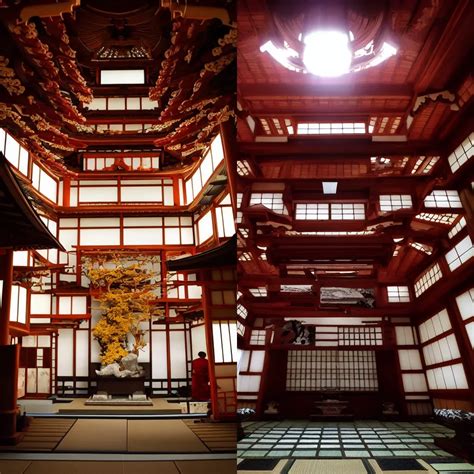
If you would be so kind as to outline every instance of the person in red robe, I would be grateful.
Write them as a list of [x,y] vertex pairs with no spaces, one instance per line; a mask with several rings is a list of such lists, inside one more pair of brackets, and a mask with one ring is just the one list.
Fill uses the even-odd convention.
[[192,399],[199,401],[208,401],[210,397],[209,380],[209,366],[208,361],[206,358],[206,353],[201,351],[198,354],[199,357],[192,362],[192,386],[191,391]]

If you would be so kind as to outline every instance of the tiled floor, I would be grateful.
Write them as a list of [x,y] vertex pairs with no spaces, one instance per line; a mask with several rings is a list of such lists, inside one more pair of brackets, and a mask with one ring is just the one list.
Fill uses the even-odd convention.
[[[247,436],[238,443],[238,458],[243,460],[248,459],[277,459],[290,461],[277,472],[300,472],[296,460],[301,459],[321,460],[326,459],[363,459],[368,472],[396,472],[392,470],[388,471],[379,466],[377,459],[401,459],[400,464],[410,465],[408,461],[403,464],[402,459],[424,460],[435,470],[431,472],[457,471],[468,472],[474,474],[474,466],[464,462],[439,449],[433,442],[434,437],[452,436],[453,432],[442,426],[434,423],[382,422],[375,421],[348,423],[334,423],[285,421],[283,422],[259,422],[247,423],[244,428]],[[245,463],[241,472],[276,472],[275,467],[256,471],[251,470],[252,463]]]

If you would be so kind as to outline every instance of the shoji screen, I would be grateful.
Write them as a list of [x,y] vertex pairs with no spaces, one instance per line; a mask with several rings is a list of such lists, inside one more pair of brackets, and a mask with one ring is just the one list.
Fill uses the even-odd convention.
[[263,370],[266,354],[265,350],[244,350],[240,352],[240,356],[238,364],[238,395],[239,407],[244,407],[255,408],[258,398]]
[[474,288],[471,289],[460,295],[456,297],[456,301],[461,317],[463,320],[472,348],[474,348]]
[[396,326],[395,331],[398,354],[407,410],[409,415],[428,415],[432,412],[432,407],[429,394],[419,348],[416,332],[412,326]]
[[469,389],[465,374],[464,368],[458,346],[450,321],[447,311],[444,309],[419,325],[419,331],[423,353],[427,370],[427,375],[428,385],[430,390],[446,390]]
[[287,377],[286,386],[288,391],[342,390],[347,391],[378,391],[378,383],[375,352],[356,350],[352,351],[336,350],[289,350],[288,355]]

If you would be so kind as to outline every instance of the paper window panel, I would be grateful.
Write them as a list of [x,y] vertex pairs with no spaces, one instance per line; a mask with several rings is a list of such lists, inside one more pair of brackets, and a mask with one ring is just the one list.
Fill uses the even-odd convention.
[[175,205],[174,198],[174,188],[171,186],[164,186],[163,193],[163,204],[166,206],[171,206]]
[[247,315],[248,315],[248,311],[247,310],[243,305],[239,304],[237,306],[237,315],[243,319],[246,319]]
[[80,218],[80,226],[83,228],[112,228],[120,226],[120,219],[112,217],[110,218]]
[[295,218],[298,220],[329,220],[329,204],[325,203],[318,203],[310,204],[296,203]]
[[347,351],[315,350],[288,351],[288,358],[286,388],[289,391],[343,390],[348,391],[376,391],[378,387],[375,352],[371,351]]
[[102,202],[117,203],[118,201],[118,191],[116,187],[109,186],[111,187],[102,186],[92,187],[81,186],[79,189],[79,203],[98,203]]
[[433,342],[423,347],[423,352],[425,360],[426,365],[429,366],[448,361],[460,358],[460,354],[457,342],[453,333],[445,338]]
[[7,133],[6,136],[6,140],[4,150],[4,154],[7,159],[11,164],[17,168],[19,167],[19,163],[20,145],[11,135]]
[[73,329],[59,329],[57,342],[58,346],[58,354],[62,355],[58,357],[57,366],[57,375],[60,377],[72,376],[73,374]]
[[164,329],[160,331],[155,331],[155,330],[151,332],[151,341],[153,349],[152,352],[152,362],[151,360],[152,378],[155,379],[166,379],[168,375],[167,370],[167,364],[162,362],[167,360],[167,346],[166,337],[165,326],[159,325],[156,329]]
[[80,238],[80,246],[103,246],[120,245],[120,229],[81,229]]
[[180,232],[181,240],[181,244],[186,245],[193,245],[194,243],[194,239],[193,228],[191,227],[181,227]]
[[[379,345],[383,345],[382,334],[382,329],[379,327],[338,327],[337,333],[338,345],[341,346],[346,346],[367,345],[365,346]],[[321,334],[321,328],[318,327],[316,333],[316,340],[325,338],[330,340],[334,338],[334,334]]]
[[400,364],[401,371],[416,370],[423,370],[419,351],[416,349],[411,349],[409,350],[399,350],[398,352]]
[[462,217],[452,228],[448,233],[448,237],[451,239],[455,237],[466,225],[466,221],[465,217]]
[[471,344],[471,346],[474,350],[474,322],[473,322],[466,324],[465,328]]
[[259,392],[260,387],[261,375],[239,375],[238,380],[238,392],[244,393],[248,392],[253,393]]
[[25,176],[29,175],[28,174],[29,162],[29,153],[24,147],[20,146],[20,152],[18,168],[21,173]]
[[397,345],[401,346],[402,345],[412,345],[416,344],[416,340],[414,330],[411,326],[396,326],[395,329]]
[[224,159],[224,153],[221,135],[219,133],[214,139],[211,144],[211,149],[213,165],[214,169],[216,169]]
[[264,330],[260,330],[254,329],[251,331],[251,335],[249,343],[252,345],[264,345],[265,343],[266,335],[266,331]]
[[163,245],[163,229],[159,228],[124,228],[123,233],[123,244],[128,246],[141,245]]
[[232,237],[235,232],[235,228],[233,212],[232,207],[228,206],[220,206],[216,208],[216,218],[218,230],[218,235],[220,238],[227,237]]
[[213,236],[213,231],[212,214],[209,209],[198,221],[198,226],[199,244],[202,244],[208,240]]
[[470,236],[466,236],[447,253],[445,257],[451,271],[455,270],[474,256],[474,248]]
[[460,313],[463,320],[466,320],[474,316],[474,288],[471,289],[460,295],[456,299],[456,303],[458,307]]
[[13,266],[28,266],[30,260],[28,251],[14,251],[13,254]]
[[121,202],[155,202],[159,203],[163,201],[163,195],[161,186],[127,186],[121,185]]
[[379,195],[380,211],[385,212],[393,211],[406,208],[408,209],[412,208],[412,199],[411,195]]
[[389,303],[403,303],[410,302],[410,297],[409,290],[408,286],[387,286],[387,295]]
[[443,275],[441,269],[438,264],[434,264],[425,271],[415,282],[414,288],[415,290],[415,295],[418,297],[439,280],[441,279]]
[[246,350],[240,350],[239,348],[238,352],[237,371],[238,375],[239,373],[249,371],[250,355],[252,351]]
[[262,372],[263,370],[264,363],[265,359],[265,351],[252,351],[251,353],[251,357],[249,369],[250,372]]
[[442,390],[463,389],[467,389],[469,388],[462,363],[456,364],[427,370],[428,385],[431,390]]
[[213,332],[213,338],[214,360],[217,363],[231,363],[237,361],[237,354],[235,351],[236,346],[232,341],[236,338],[235,329],[235,324],[231,325],[228,321],[222,321],[218,322],[213,322],[212,328]]
[[125,228],[130,227],[163,227],[163,219],[160,217],[123,217],[123,223]]
[[75,344],[76,354],[75,361],[76,365],[75,370],[76,376],[83,377],[88,377],[89,373],[89,358],[88,354],[89,350],[89,331],[85,330],[79,330],[75,332],[76,339]]
[[191,328],[192,352],[192,359],[198,358],[198,352],[203,351],[207,351],[206,337],[204,324],[199,326],[195,326]]
[[287,214],[286,208],[283,202],[283,193],[251,193],[249,206],[257,205],[261,205],[277,213],[282,214]]
[[422,343],[426,342],[434,338],[439,335],[444,333],[452,329],[448,314],[445,308],[437,314],[427,320],[419,326],[420,338]]
[[[184,331],[170,331],[169,335],[170,337],[170,344],[169,348],[170,352],[171,368],[171,378],[186,378],[187,374],[186,367],[185,348]],[[158,363],[162,363],[167,358],[161,358],[163,359],[158,359]]]
[[406,393],[415,392],[426,392],[428,389],[425,377],[425,375],[421,373],[420,374],[414,373],[416,374],[409,374],[403,373],[402,376],[404,390]]
[[426,197],[424,201],[425,207],[430,208],[462,208],[462,204],[460,200],[458,192],[455,190],[434,190]]
[[100,70],[100,81],[102,85],[134,84],[145,84],[145,73],[144,69],[126,69],[122,70]]
[[52,298],[51,294],[38,294],[32,293],[30,299],[30,314],[51,314],[51,310]]
[[451,168],[452,173],[455,173],[462,166],[473,156],[474,152],[474,131],[448,156],[448,161]]

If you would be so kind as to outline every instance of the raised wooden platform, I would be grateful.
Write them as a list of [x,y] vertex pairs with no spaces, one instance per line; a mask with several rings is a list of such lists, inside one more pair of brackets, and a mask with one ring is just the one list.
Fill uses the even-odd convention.
[[114,414],[181,414],[181,407],[179,403],[171,403],[166,400],[168,399],[160,398],[150,399],[151,405],[147,406],[133,405],[122,405],[114,404],[105,406],[103,405],[86,405],[87,399],[75,399],[69,404],[60,405],[58,409],[58,414],[105,414],[109,413]]

